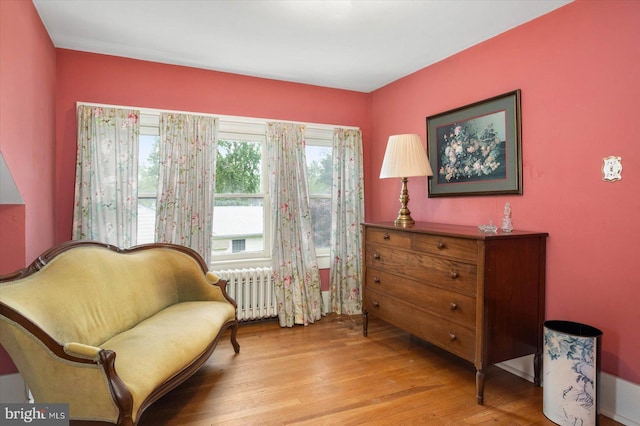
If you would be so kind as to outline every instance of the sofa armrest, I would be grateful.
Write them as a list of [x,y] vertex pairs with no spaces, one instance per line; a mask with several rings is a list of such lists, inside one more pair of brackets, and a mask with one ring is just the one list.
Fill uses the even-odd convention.
[[132,395],[115,371],[115,352],[75,342],[60,344],[36,324],[0,301],[0,342],[7,351],[18,368],[37,403],[45,402],[54,403],[68,403],[70,407],[70,416],[76,419],[99,421],[123,424],[132,424]]
[[101,348],[93,346],[75,342],[71,342],[64,344],[63,349],[65,353],[73,357],[88,359],[97,362],[100,360],[100,354]]
[[207,280],[212,284],[217,284],[220,279],[218,275],[211,271],[207,271],[206,276]]
[[230,297],[226,291],[227,284],[227,280],[221,279],[214,273],[209,270],[206,274],[207,281],[211,284],[215,286],[219,287],[220,292],[226,301],[230,303],[237,309],[237,304],[235,300],[231,297]]

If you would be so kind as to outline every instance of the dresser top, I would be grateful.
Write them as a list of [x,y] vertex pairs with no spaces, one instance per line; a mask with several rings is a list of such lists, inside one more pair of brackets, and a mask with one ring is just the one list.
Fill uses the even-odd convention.
[[458,237],[470,238],[486,240],[497,239],[503,239],[529,237],[547,237],[549,233],[543,232],[536,232],[516,230],[506,233],[499,229],[495,232],[483,232],[479,230],[477,226],[470,226],[446,224],[427,222],[417,222],[411,227],[405,227],[397,226],[392,222],[366,222],[362,224],[369,227],[381,228],[399,231],[418,233],[444,235]]

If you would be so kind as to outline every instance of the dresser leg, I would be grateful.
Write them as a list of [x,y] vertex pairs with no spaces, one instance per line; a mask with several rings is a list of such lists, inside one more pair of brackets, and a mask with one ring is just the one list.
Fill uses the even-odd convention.
[[484,390],[485,378],[485,374],[484,370],[480,369],[478,369],[476,374],[476,378],[477,400],[477,404],[479,405],[483,405],[484,399]]
[[540,387],[541,385],[542,360],[542,354],[538,352],[534,355],[534,361],[533,359],[534,365],[533,364],[534,369],[534,384],[536,387]]
[[367,311],[363,309],[363,336],[366,337],[367,337],[368,333],[368,313]]

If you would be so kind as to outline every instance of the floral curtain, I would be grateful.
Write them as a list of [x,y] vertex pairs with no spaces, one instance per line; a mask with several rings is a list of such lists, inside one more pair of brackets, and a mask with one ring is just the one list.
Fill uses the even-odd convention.
[[86,105],[80,105],[77,109],[77,146],[76,179],[72,239],[92,239],[124,248],[135,245],[137,232],[137,181],[139,126],[139,111]]
[[362,310],[361,288],[362,258],[361,231],[360,224],[364,219],[364,190],[362,142],[361,132],[357,129],[335,128],[333,138],[332,209],[330,255],[330,311],[340,314],[360,314]]
[[192,248],[202,255],[208,265],[211,259],[211,244],[214,198],[215,180],[215,160],[217,148],[217,118],[213,117],[170,113],[161,113],[160,118],[160,153],[158,185],[158,203],[156,211],[156,241],[183,245]]
[[279,320],[281,327],[291,327],[295,324],[307,325],[321,318],[321,302],[319,270],[317,264],[314,244],[306,174],[304,126],[288,123],[268,123],[267,132],[267,155],[269,167],[273,231],[272,267]]

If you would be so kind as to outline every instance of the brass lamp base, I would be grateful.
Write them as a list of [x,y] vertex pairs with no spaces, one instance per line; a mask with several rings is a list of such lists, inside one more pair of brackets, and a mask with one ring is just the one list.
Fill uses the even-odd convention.
[[401,207],[399,211],[398,215],[394,222],[394,225],[400,227],[412,227],[415,223],[411,216],[411,213],[407,206],[410,199],[409,196],[407,186],[408,178],[403,176],[402,181],[402,185],[400,197]]
[[400,212],[394,222],[394,226],[401,227],[412,227],[415,223],[415,221],[411,218],[410,214],[408,215],[402,215]]

